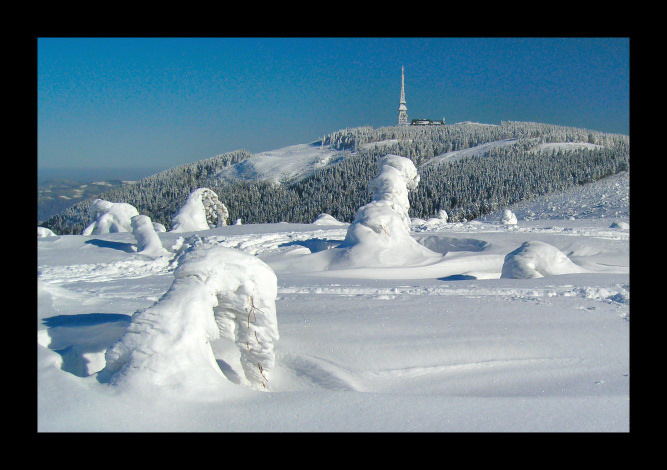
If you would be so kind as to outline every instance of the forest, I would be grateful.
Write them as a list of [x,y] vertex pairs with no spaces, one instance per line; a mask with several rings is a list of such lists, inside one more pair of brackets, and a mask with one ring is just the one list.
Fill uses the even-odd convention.
[[[253,156],[247,151],[239,150],[160,172],[131,185],[115,188],[97,197],[113,202],[124,202],[135,206],[140,213],[170,228],[172,219],[192,191],[201,187],[211,188],[228,209],[230,224],[239,219],[244,223],[272,223],[276,222],[311,223],[320,213],[327,213],[344,222],[351,222],[358,208],[369,202],[368,183],[378,172],[378,160],[387,153],[409,158],[417,166],[421,182],[410,195],[410,217],[423,218],[436,217],[440,210],[446,210],[450,221],[468,221],[515,203],[597,180],[629,169],[629,136],[571,127],[529,122],[502,121],[500,125],[469,123],[435,126],[397,126],[374,128],[368,126],[338,130],[322,137],[316,144],[347,152],[348,156],[318,170],[310,176],[283,184],[266,181],[224,181],[215,175],[221,170]],[[59,234],[80,234],[88,223],[88,211],[91,201],[81,201],[41,224]],[[427,164],[434,157],[488,143],[508,140],[512,142],[502,146],[490,146],[488,150],[465,158]],[[540,149],[541,144],[567,142],[593,144],[583,148],[566,148]]]

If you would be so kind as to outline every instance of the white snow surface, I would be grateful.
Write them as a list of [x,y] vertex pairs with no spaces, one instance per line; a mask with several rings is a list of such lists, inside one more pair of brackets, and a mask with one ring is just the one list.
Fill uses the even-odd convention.
[[[171,255],[153,258],[138,255],[132,232],[38,238],[37,309],[37,431],[314,431],[369,432],[434,431],[477,432],[629,432],[629,298],[629,236],[629,203],[627,174],[622,174],[557,195],[538,199],[510,208],[518,217],[518,225],[501,225],[499,213],[465,223],[411,224],[410,237],[437,256],[398,266],[333,266],[330,261],[347,235],[347,225],[289,224],[252,224],[225,226],[196,232],[203,245],[220,254],[185,272],[183,255],[193,243],[189,235],[170,232],[156,234]],[[275,315],[280,334],[273,344],[274,361],[265,390],[247,385],[241,349],[230,334],[215,336],[215,304],[235,292],[232,284],[249,276],[251,263],[241,255],[264,262],[276,276]],[[187,311],[198,320],[169,322],[168,317],[155,316],[157,330],[168,336],[155,342],[146,359],[157,377],[170,377],[161,385],[142,379],[127,387],[103,380],[108,351],[129,332],[147,325],[148,313]],[[576,271],[544,272],[540,278],[501,278],[505,258],[527,242],[529,246],[551,246],[577,267]],[[192,355],[172,347],[179,336],[188,345],[200,344],[202,350]],[[198,340],[177,333],[186,323],[199,332]],[[170,374],[189,358],[192,371]],[[197,369],[213,380],[199,380]],[[261,284],[268,300],[273,292]],[[204,265],[214,270],[202,277]],[[239,253],[238,263],[225,265]],[[210,294],[214,284],[222,294]]]
[[304,178],[312,174],[318,169],[328,165],[350,154],[350,152],[336,150],[330,147],[312,143],[310,144],[300,144],[269,151],[254,154],[249,158],[222,170],[213,177],[218,180],[268,180],[277,183],[289,182]]

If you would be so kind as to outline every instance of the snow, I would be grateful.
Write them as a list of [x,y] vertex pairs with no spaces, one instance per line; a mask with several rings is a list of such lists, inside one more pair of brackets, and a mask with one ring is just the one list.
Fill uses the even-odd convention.
[[87,236],[123,232],[132,232],[131,221],[132,217],[139,215],[137,209],[132,205],[125,203],[114,203],[100,199],[96,199],[90,204],[89,213],[92,222],[83,230],[82,235]]
[[[343,244],[352,224],[250,224],[213,227],[193,233],[156,232],[168,255],[154,258],[138,254],[135,234],[121,231],[88,236],[51,236],[37,239],[37,328],[37,431],[81,431],[306,432],[313,431],[366,432],[437,431],[452,432],[629,432],[629,400],[629,229],[629,181],[627,173],[508,208],[517,215],[518,225],[502,225],[501,211],[467,223],[410,223],[408,236],[430,255],[409,260],[397,249],[393,262],[332,264],[350,249]],[[246,331],[251,296],[257,309],[249,322],[266,328],[261,344],[271,338],[274,362],[259,360],[269,381],[251,384],[242,345],[219,313],[227,308],[238,335]],[[501,276],[507,257],[547,268],[537,277],[515,279]],[[137,369],[117,381],[104,381],[105,369],[114,363],[115,351],[127,351]],[[402,188],[398,188],[393,208],[401,210]],[[359,257],[379,252],[368,247]],[[257,297],[243,289],[253,284]]]
[[190,232],[209,229],[218,226],[222,226],[227,224],[228,212],[227,208],[218,198],[215,192],[208,188],[198,188],[191,193],[186,201],[177,214],[173,217],[172,224],[172,231],[177,232]]
[[505,209],[501,218],[501,223],[505,225],[515,225],[517,224],[517,220],[516,216],[511,210],[507,209]]
[[318,169],[328,165],[350,154],[349,152],[335,150],[329,146],[324,146],[316,144],[301,144],[254,154],[248,159],[224,169],[214,176],[214,180],[267,180],[276,183],[290,182],[310,176]]
[[48,237],[52,236],[56,236],[56,234],[51,230],[45,227],[37,227],[37,237],[40,238]]
[[195,235],[183,244],[185,248],[178,256],[173,283],[165,295],[149,308],[137,312],[123,337],[106,351],[105,360],[106,366],[99,374],[101,383],[110,383],[124,390],[131,389],[145,393],[147,388],[166,389],[180,393],[197,393],[209,387],[218,388],[229,385],[215,358],[209,342],[225,336],[237,344],[244,375],[239,383],[264,390],[275,361],[273,346],[278,337],[275,303],[277,288],[276,276],[268,266],[257,258],[237,250],[204,243]]
[[137,251],[142,254],[153,257],[164,256],[168,255],[169,253],[162,245],[161,241],[150,218],[144,215],[138,215],[131,218],[132,231],[137,241]]

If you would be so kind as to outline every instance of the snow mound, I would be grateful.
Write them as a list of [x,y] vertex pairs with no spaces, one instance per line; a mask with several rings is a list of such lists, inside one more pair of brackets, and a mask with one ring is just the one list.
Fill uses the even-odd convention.
[[572,262],[568,257],[555,247],[543,242],[534,240],[525,242],[517,249],[511,252],[505,256],[501,274],[501,278],[524,279],[540,278],[545,276],[585,272],[584,270]]
[[220,202],[215,192],[208,188],[199,188],[192,192],[181,209],[174,217],[172,221],[172,232],[184,232],[206,230],[217,227],[227,225],[228,211],[226,206]]
[[37,238],[43,238],[48,237],[57,236],[54,232],[49,229],[45,227],[37,227]]
[[92,203],[89,209],[90,220],[94,221],[83,230],[82,235],[93,235],[124,232],[132,232],[131,221],[132,217],[139,215],[137,209],[132,205],[125,203],[114,203],[100,199],[95,199]]
[[627,223],[622,221],[614,221],[610,226],[610,228],[629,229],[630,227],[631,226]]
[[340,246],[345,252],[336,263],[350,266],[396,266],[421,262],[426,258],[439,256],[416,242],[410,235],[411,220],[408,214],[409,208],[408,191],[416,188],[419,181],[417,170],[412,161],[406,158],[390,154],[380,159],[380,172],[369,184],[369,190],[372,194],[372,202],[358,209],[354,220],[347,230],[345,239]]
[[166,228],[163,224],[156,222],[152,222],[153,227],[156,232],[166,232]]
[[329,214],[325,213],[322,213],[317,217],[315,221],[311,222],[315,225],[348,225],[344,222],[339,221]]
[[277,293],[277,279],[272,269],[258,258],[233,249],[205,243],[195,236],[185,242],[174,272],[175,280],[167,292],[152,306],[134,314],[132,323],[124,336],[106,352],[106,367],[98,376],[101,382],[108,382],[123,388],[137,389],[149,385],[178,390],[190,387],[214,386],[226,380],[216,361],[210,345],[211,341],[222,337],[232,339],[240,350],[240,360],[244,373],[242,383],[256,389],[266,389],[270,372],[275,363],[274,342],[279,338],[275,305]]
[[154,225],[149,217],[144,215],[138,215],[131,218],[131,223],[132,231],[137,241],[137,252],[148,256],[155,257],[164,256],[170,253],[163,247],[160,239],[156,232]]
[[515,214],[510,210],[509,209],[505,209],[501,218],[500,222],[504,225],[516,225],[517,223],[517,218]]

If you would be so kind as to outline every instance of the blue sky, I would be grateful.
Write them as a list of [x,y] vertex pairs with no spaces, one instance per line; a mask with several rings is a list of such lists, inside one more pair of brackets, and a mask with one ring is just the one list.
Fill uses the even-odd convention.
[[405,67],[405,88],[409,119],[420,117],[446,120],[447,124],[467,120],[487,123],[514,120],[567,125],[609,132],[629,133],[629,38],[344,38],[38,38],[37,61],[37,103],[38,171],[54,168],[138,169],[162,170],[241,148],[254,153],[317,140],[321,135],[347,127],[396,125],[401,67]]

